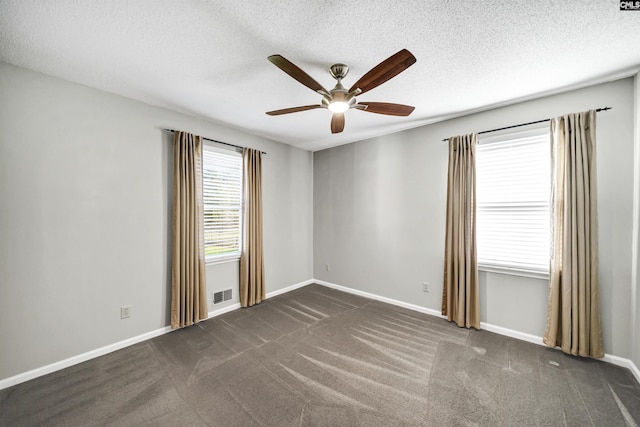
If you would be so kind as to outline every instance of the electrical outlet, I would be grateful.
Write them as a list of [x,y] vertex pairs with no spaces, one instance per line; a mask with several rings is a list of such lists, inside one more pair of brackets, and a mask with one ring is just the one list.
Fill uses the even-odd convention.
[[121,319],[126,319],[131,317],[131,307],[129,306],[124,306],[122,307],[121,308]]
[[429,283],[427,282],[423,282],[423,292],[428,293],[429,291]]
[[329,272],[330,270],[330,264],[325,264],[325,271]]

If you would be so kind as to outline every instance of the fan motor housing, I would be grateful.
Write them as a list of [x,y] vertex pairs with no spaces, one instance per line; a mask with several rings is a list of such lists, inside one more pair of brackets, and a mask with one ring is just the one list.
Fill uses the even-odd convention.
[[339,80],[343,78],[347,75],[349,70],[348,66],[344,64],[339,63],[332,65],[329,69],[329,70],[331,74],[334,78]]

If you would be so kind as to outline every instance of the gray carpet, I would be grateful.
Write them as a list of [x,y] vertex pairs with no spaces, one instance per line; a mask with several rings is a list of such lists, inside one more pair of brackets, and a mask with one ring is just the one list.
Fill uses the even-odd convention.
[[320,286],[314,284],[268,300],[256,307],[238,310],[28,382],[0,391],[0,426],[96,425],[149,426],[485,426],[634,426],[640,423],[640,386],[628,370],[601,362],[567,356],[560,352],[483,331],[461,329],[441,319]]

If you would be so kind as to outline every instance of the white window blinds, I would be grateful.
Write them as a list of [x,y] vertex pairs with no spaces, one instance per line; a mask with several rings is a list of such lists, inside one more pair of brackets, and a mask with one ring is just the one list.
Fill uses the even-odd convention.
[[548,274],[550,250],[549,244],[550,222],[549,203],[550,195],[550,154],[549,129],[545,128],[497,137],[481,138],[476,150],[477,232],[478,264],[481,269],[507,272],[508,271],[543,275]]
[[205,254],[208,262],[213,262],[240,257],[241,233],[242,179],[242,158],[240,154],[234,151],[218,149],[205,145],[203,152],[203,189]]

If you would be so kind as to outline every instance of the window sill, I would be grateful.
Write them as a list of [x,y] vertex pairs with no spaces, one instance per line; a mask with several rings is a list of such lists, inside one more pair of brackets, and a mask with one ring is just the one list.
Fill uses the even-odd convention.
[[216,258],[212,258],[206,259],[206,266],[221,264],[233,262],[239,262],[240,260],[240,255],[235,255],[233,256]]
[[510,275],[533,278],[543,280],[549,280],[549,273],[546,271],[534,270],[530,270],[522,268],[500,266],[490,265],[484,265],[480,264],[478,267],[478,270],[487,272]]

